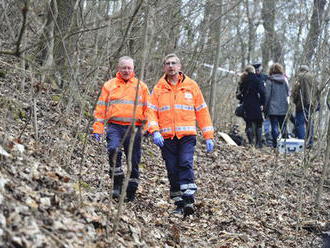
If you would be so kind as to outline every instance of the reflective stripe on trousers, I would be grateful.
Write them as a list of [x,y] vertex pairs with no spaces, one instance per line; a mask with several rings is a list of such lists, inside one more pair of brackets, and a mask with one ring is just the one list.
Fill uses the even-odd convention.
[[[110,176],[112,172],[113,163],[114,155],[118,149],[115,168],[114,172],[115,176],[123,177],[122,162],[121,164],[122,152],[120,148],[119,150],[119,146],[128,128],[130,130],[130,126],[116,124],[110,123],[107,127],[106,133],[107,147],[109,157],[110,171]],[[132,156],[131,160],[132,166],[132,171],[130,177],[128,188],[136,190],[138,186],[139,176],[139,170],[138,166],[140,162],[141,156],[141,127],[135,127],[139,129],[137,130],[133,146]],[[130,138],[130,134],[128,134],[123,144],[124,151],[127,158]]]
[[174,201],[175,205],[182,207],[183,207],[183,202],[182,193],[179,189],[179,191],[170,191],[170,198]]
[[[164,139],[164,145],[161,149],[162,153],[162,156],[165,161],[167,171],[170,184],[170,189],[171,195],[175,192],[181,192],[183,200],[190,202],[194,202],[194,194],[197,188],[194,180],[193,162],[193,158],[196,142],[196,136],[192,135],[193,136],[185,136],[180,139],[176,137],[172,139]],[[171,197],[172,199],[175,197]]]

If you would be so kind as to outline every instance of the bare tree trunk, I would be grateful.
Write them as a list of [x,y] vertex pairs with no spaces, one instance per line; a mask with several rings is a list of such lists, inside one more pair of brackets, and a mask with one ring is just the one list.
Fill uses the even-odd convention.
[[148,5],[148,0],[146,0],[145,20],[144,27],[144,45],[142,53],[141,68],[141,77],[140,75],[142,82],[144,79],[145,70],[146,66],[146,62],[149,50],[150,45],[148,33],[149,27],[149,18],[151,9]]
[[[212,119],[214,119],[216,103],[217,83],[217,73],[220,61],[220,56],[221,56],[220,52],[221,48],[221,39],[222,35],[221,28],[222,24],[221,19],[223,18],[218,18],[216,26],[218,27],[217,46],[216,54],[212,71],[211,82],[211,88],[210,95],[209,108]],[[222,0],[220,0],[218,4],[219,4],[220,8],[220,17],[222,13]]]
[[65,70],[63,70],[66,64],[66,60],[67,60],[71,53],[72,47],[74,45],[69,43],[73,39],[71,38],[65,42],[64,37],[69,30],[72,25],[72,21],[74,20],[74,8],[76,0],[56,0],[58,9],[58,15],[56,19],[55,40],[54,53],[54,57],[56,66],[63,69],[59,71],[63,74]]
[[[54,38],[55,22],[58,13],[57,8],[56,0],[50,0],[48,4],[47,22],[44,28],[43,35],[44,33],[44,40],[43,44],[44,48],[42,50],[41,60],[43,66],[46,71],[53,67],[54,65]],[[42,77],[42,81],[44,81],[46,74],[47,73],[43,73]]]
[[276,5],[276,1],[270,0],[263,0],[262,14],[263,24],[265,31],[265,37],[262,46],[263,68],[267,69],[268,62],[271,60],[274,62],[278,62],[284,65],[284,60],[282,52],[282,46],[279,37],[281,34],[275,31],[275,27]]
[[254,53],[255,48],[256,30],[256,26],[254,22],[255,18],[255,11],[254,11],[251,13],[249,2],[249,0],[247,0],[243,3],[245,3],[246,15],[247,15],[248,23],[248,49],[247,58],[248,63],[251,63],[251,57]]
[[324,161],[322,172],[322,175],[319,183],[317,192],[316,197],[316,206],[319,207],[321,201],[320,201],[322,193],[323,193],[323,188],[324,182],[327,177],[329,173],[330,164],[329,159],[330,161],[330,116],[329,114],[328,122],[327,139],[327,143]]
[[[125,28],[125,29],[123,32],[123,37],[119,47],[112,57],[113,60],[115,60],[120,57],[120,55],[125,46],[125,44],[131,32],[133,27],[133,23],[137,17],[140,10],[143,4],[144,0],[138,0],[136,3],[134,8],[132,12],[133,12],[129,19],[129,21]],[[131,46],[132,46],[131,42],[130,45]]]
[[315,50],[318,46],[318,41],[322,30],[321,29],[322,24],[324,20],[324,12],[325,8],[324,8],[327,2],[327,0],[314,0],[313,11],[312,18],[311,16],[310,23],[310,27],[309,32],[307,36],[306,41],[304,48],[305,54],[304,53],[303,63],[308,65],[311,63],[312,59],[315,54]]
[[177,46],[177,43],[179,39],[180,31],[180,21],[181,15],[180,11],[182,2],[180,1],[182,0],[174,0],[170,2],[171,6],[168,11],[168,15],[170,24],[169,26],[168,33],[168,38],[166,41],[166,49],[165,47],[166,54],[171,53],[176,50]]

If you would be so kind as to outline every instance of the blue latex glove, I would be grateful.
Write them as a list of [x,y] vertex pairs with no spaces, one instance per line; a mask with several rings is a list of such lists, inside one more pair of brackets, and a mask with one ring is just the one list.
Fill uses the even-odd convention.
[[213,143],[212,139],[207,139],[206,142],[206,148],[207,152],[212,152],[214,149],[214,141]]
[[101,138],[101,134],[95,133],[93,133],[92,136],[96,141],[100,142]]
[[162,147],[164,144],[164,139],[160,133],[161,132],[155,131],[153,134],[153,140],[154,144],[155,144],[160,147]]

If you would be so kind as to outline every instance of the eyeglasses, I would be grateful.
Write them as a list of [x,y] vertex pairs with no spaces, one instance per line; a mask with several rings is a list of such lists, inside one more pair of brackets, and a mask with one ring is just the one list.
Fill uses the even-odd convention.
[[166,66],[175,65],[178,63],[174,61],[170,61],[172,62],[165,62],[165,64]]

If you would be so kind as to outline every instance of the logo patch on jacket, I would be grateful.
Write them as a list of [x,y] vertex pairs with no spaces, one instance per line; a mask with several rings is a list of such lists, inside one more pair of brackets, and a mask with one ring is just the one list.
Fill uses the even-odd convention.
[[185,98],[188,99],[192,99],[192,97],[193,97],[191,93],[187,92],[185,94]]

